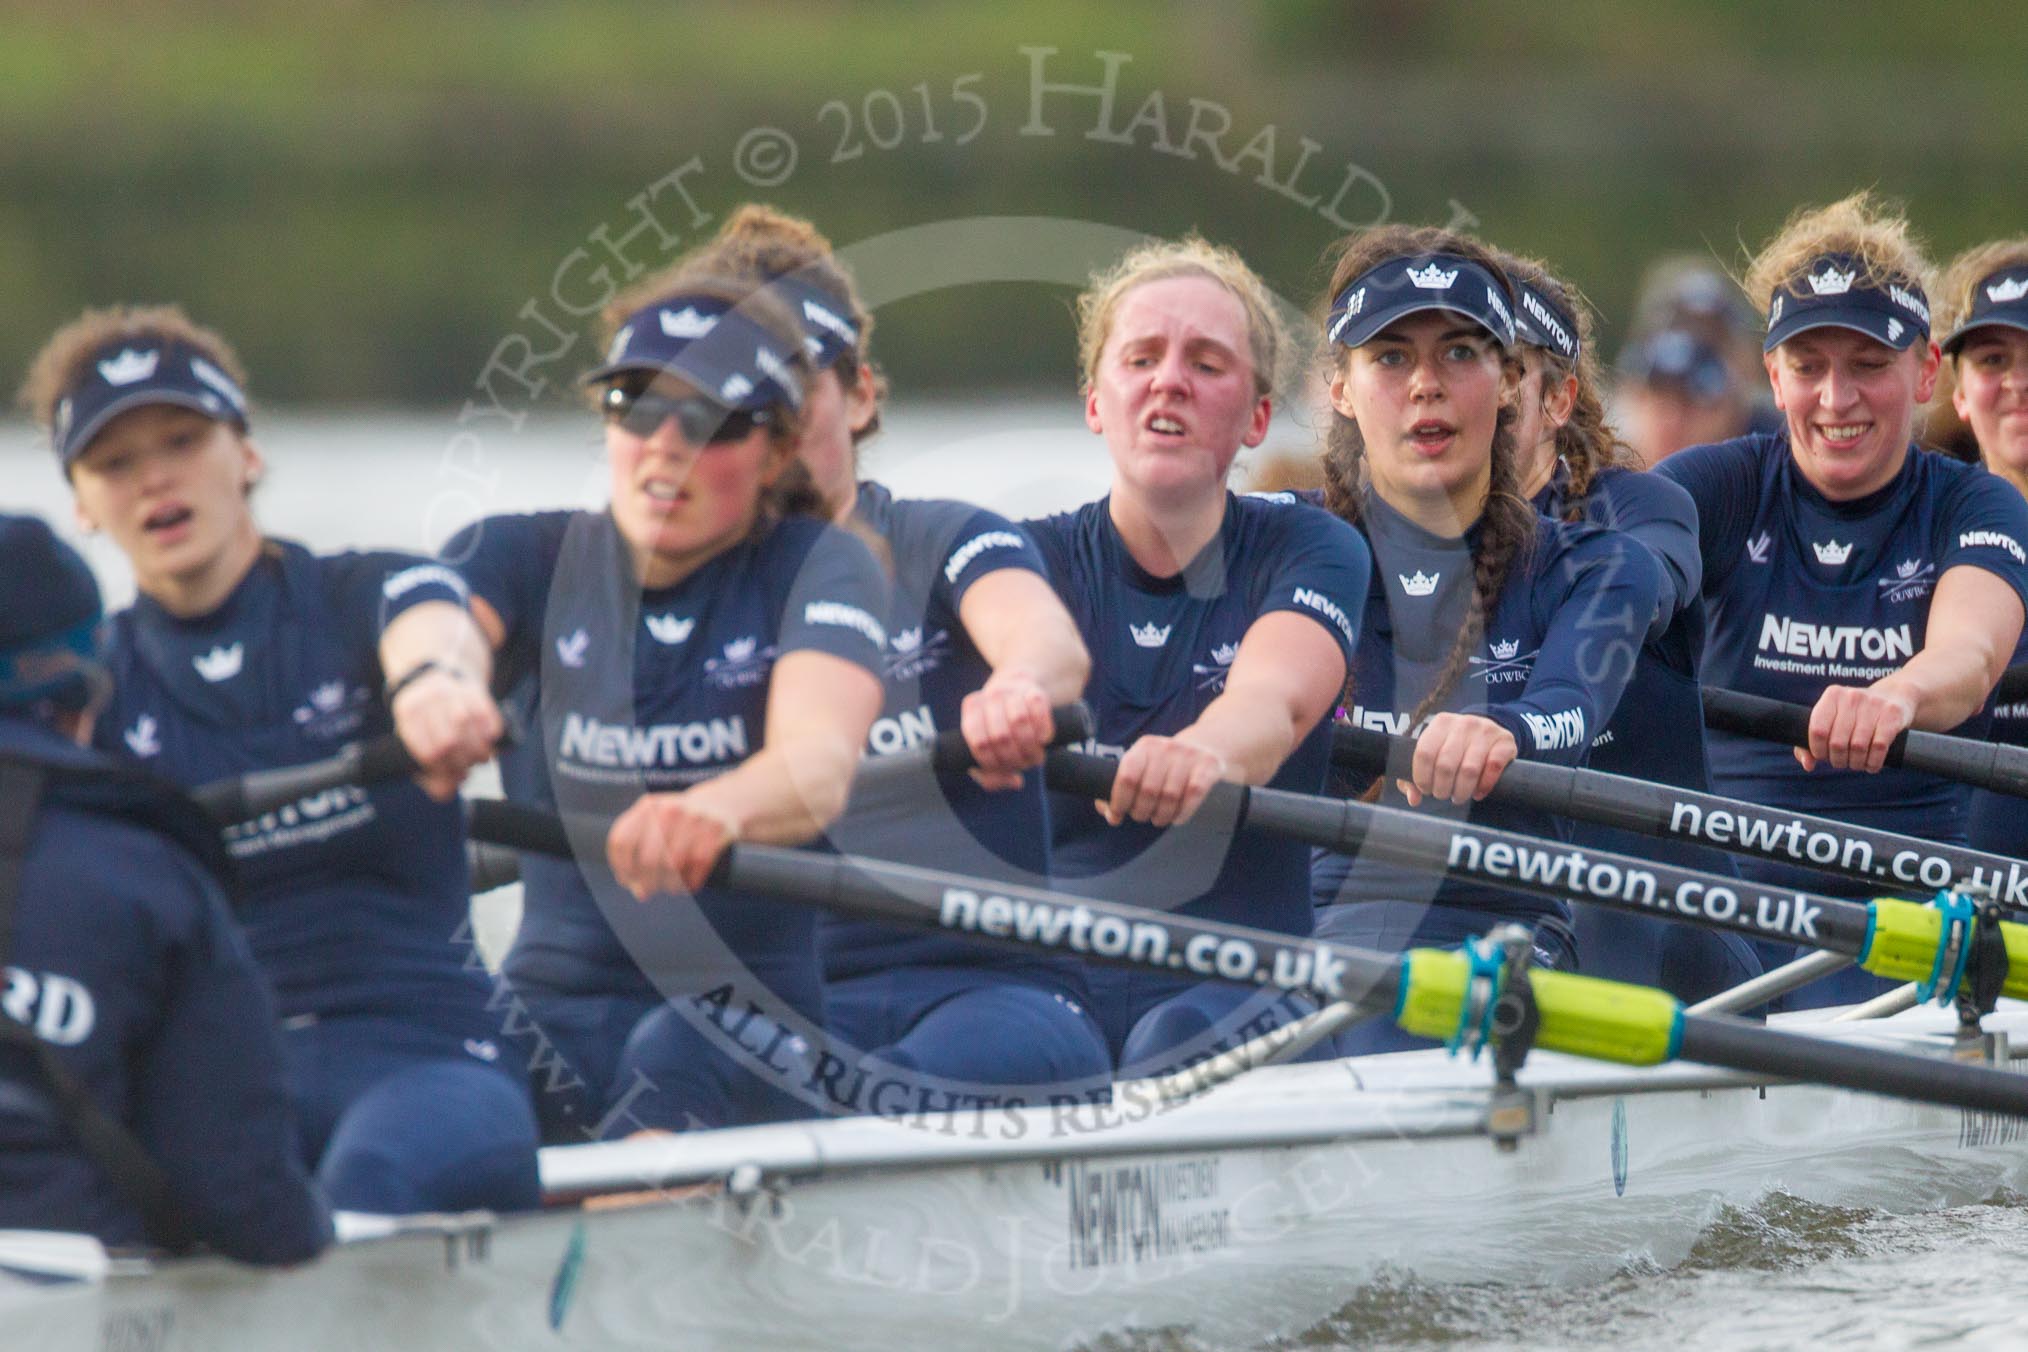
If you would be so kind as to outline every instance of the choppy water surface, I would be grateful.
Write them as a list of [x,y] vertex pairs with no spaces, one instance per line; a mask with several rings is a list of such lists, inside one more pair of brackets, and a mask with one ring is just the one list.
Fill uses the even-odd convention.
[[[1432,1285],[1405,1274],[1386,1275],[1353,1291],[1334,1315],[1299,1334],[1275,1340],[1247,1352],[1338,1352],[1342,1349],[1639,1347],[1785,1349],[1811,1344],[1872,1349],[1937,1346],[2014,1349],[2028,1344],[2028,1199],[2007,1193],[1980,1205],[1910,1216],[1821,1206],[1777,1192],[1748,1210],[1727,1206],[1698,1239],[1688,1259],[1670,1270],[1637,1263],[1600,1282],[1582,1286],[1508,1285],[1491,1272],[1485,1283]],[[1099,1340],[1085,1352],[1215,1352],[1183,1327]]]

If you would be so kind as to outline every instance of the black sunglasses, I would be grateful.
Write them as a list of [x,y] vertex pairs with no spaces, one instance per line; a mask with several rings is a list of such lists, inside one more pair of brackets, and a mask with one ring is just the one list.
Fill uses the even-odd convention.
[[703,395],[671,396],[617,385],[609,387],[601,403],[607,421],[615,422],[632,435],[643,438],[652,437],[667,419],[674,418],[686,443],[699,446],[735,442],[749,436],[755,428],[772,422],[773,410],[733,410]]

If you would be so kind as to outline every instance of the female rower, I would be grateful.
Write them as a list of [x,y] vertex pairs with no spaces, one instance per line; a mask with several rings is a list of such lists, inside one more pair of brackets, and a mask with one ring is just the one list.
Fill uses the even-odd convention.
[[[893,573],[884,705],[870,744],[875,760],[959,727],[983,769],[977,780],[968,775],[868,776],[828,838],[843,852],[1043,885],[1050,874],[1042,776],[1020,772],[1039,765],[1051,730],[1049,710],[1081,695],[1091,666],[1075,625],[1051,588],[1032,544],[1004,518],[964,503],[901,499],[859,473],[858,446],[877,429],[886,389],[868,350],[872,322],[853,279],[812,224],[757,205],[740,209],[692,262],[703,269],[766,283],[800,320],[816,367],[797,448],[835,522],[869,531],[885,543]],[[861,1105],[877,1112],[1021,1100],[1020,1087],[1105,1086],[1111,1065],[1076,961],[970,943],[942,933],[826,916],[820,924],[826,1030],[835,1046],[869,1054],[868,1075],[854,1082]]]
[[[1641,472],[1641,462],[1606,423],[1589,312],[1575,288],[1538,261],[1495,250],[1494,255],[1516,290],[1514,317],[1522,364],[1515,427],[1521,495],[1546,517],[1618,530],[1647,549],[1659,569],[1660,595],[1625,692],[1602,731],[1593,740],[1588,764],[1597,770],[1708,793],[1710,784],[1698,679],[1705,625],[1696,511],[1685,490],[1665,479]],[[1579,903],[1573,910],[1578,966],[1590,975],[1662,987],[1690,1003],[1759,974],[1760,956],[1742,936]],[[1716,849],[1577,822],[1571,836],[1577,844],[1727,874],[1735,872],[1729,855]]]
[[[1477,805],[1517,755],[1577,765],[1616,707],[1657,609],[1658,576],[1651,554],[1618,533],[1549,521],[1522,499],[1515,439],[1516,395],[1522,373],[1513,322],[1514,290],[1496,261],[1476,240],[1445,230],[1391,225],[1351,238],[1335,266],[1325,322],[1333,356],[1325,450],[1326,506],[1359,529],[1372,549],[1375,569],[1349,689],[1353,723],[1417,738],[1411,780],[1394,786],[1409,805],[1449,802],[1475,823],[1551,836],[1563,834],[1549,813]],[[1413,870],[1320,852],[1312,876],[1319,936],[1389,951],[1456,944],[1506,919],[1532,927],[1538,964],[1571,965],[1568,907],[1462,880],[1431,880]],[[1339,1035],[1341,1055],[1414,1045],[1384,1021],[1370,1020]]]
[[587,376],[604,416],[611,485],[609,509],[484,518],[445,547],[473,591],[472,611],[499,656],[501,689],[533,679],[542,738],[503,764],[510,793],[571,814],[618,816],[605,839],[586,842],[575,861],[526,858],[524,917],[502,973],[507,990],[540,1031],[539,1056],[560,1059],[538,1099],[547,1134],[560,1140],[789,1118],[844,1066],[813,1059],[821,1007],[812,910],[706,883],[727,844],[807,842],[838,815],[879,704],[887,586],[866,546],[821,521],[821,505],[794,456],[812,374],[795,321],[747,282],[712,278],[681,262],[613,301],[607,360]]
[[[1882,765],[1893,739],[1905,729],[1985,731],[1981,711],[2020,634],[2028,582],[2028,507],[2005,483],[1980,470],[1919,449],[1910,441],[1918,408],[1931,396],[1940,367],[1926,297],[1930,267],[1904,221],[1864,193],[1795,215],[1752,261],[1745,285],[1766,312],[1765,364],[1785,428],[1684,451],[1658,470],[1688,489],[1697,505],[1710,621],[1705,683],[1812,706],[1807,750],[1713,733],[1713,786],[1729,795],[1955,843],[1966,840],[1966,791],[1948,780]],[[1790,997],[1791,1008],[1864,999],[1883,985],[1853,968]],[[1855,890],[1792,867],[1741,862],[1746,877],[1835,893]]]
[[[1239,449],[1258,445],[1267,431],[1281,331],[1265,286],[1236,254],[1195,239],[1140,247],[1097,278],[1078,301],[1086,424],[1106,441],[1114,464],[1110,495],[1077,510],[1027,523],[1096,663],[1089,689],[1101,749],[1120,758],[1113,794],[1102,804],[1059,796],[1051,804],[1055,867],[1064,886],[1299,935],[1310,932],[1305,848],[1282,840],[1234,834],[1232,821],[1196,821],[1188,832],[1162,829],[1190,820],[1214,784],[1227,780],[1315,793],[1324,783],[1331,712],[1356,640],[1370,562],[1357,534],[1315,509],[1233,496],[1225,481]],[[1146,1074],[1270,1029],[1292,1013],[1288,1002],[1184,973],[1171,977],[1097,967],[1089,973],[1100,1024],[1123,1071]]]
[[[1952,405],[1975,437],[1985,468],[2028,497],[2028,237],[1980,244],[1958,256],[1946,271],[1940,310],[1949,320],[1949,333],[1941,345],[1953,368]],[[2028,799],[1977,789],[1971,794],[1969,835],[1973,846],[2013,856],[2028,854]],[[2028,746],[2028,703],[2013,700],[1994,709],[1992,740]],[[2028,641],[2017,646],[2012,662],[2028,661]]]
[[305,1155],[339,1209],[393,1213],[531,1207],[539,1202],[535,1126],[521,1071],[502,1055],[485,985],[461,945],[470,903],[461,813],[452,798],[467,768],[488,758],[502,725],[485,687],[488,659],[455,574],[428,559],[380,551],[324,555],[262,536],[248,498],[266,463],[249,437],[243,369],[232,348],[172,306],[89,311],[57,332],[33,362],[22,400],[50,433],[85,529],[106,531],[132,564],[140,597],[115,619],[109,661],[117,693],[98,725],[97,744],[185,785],[328,757],[343,744],[395,730],[422,770],[421,781],[333,789],[226,830],[247,890],[241,914],[254,952],[275,989]]

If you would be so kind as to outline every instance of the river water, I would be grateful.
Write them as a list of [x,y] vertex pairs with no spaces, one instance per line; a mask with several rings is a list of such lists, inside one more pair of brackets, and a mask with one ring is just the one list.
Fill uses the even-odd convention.
[[[2000,1195],[1983,1204],[1910,1217],[1825,1207],[1775,1193],[1748,1209],[1727,1209],[1702,1233],[1687,1260],[1667,1270],[1638,1260],[1606,1280],[1578,1287],[1483,1284],[1427,1285],[1404,1273],[1351,1289],[1335,1316],[1262,1349],[1662,1347],[2028,1347],[2028,1237],[2028,1199]],[[264,418],[255,433],[271,464],[256,504],[266,530],[324,549],[369,545],[427,551],[478,514],[597,503],[605,479],[597,425],[589,415],[538,415],[516,429],[460,424],[451,416],[349,414]],[[1084,427],[1074,398],[892,408],[864,467],[905,494],[959,496],[1020,516],[1067,507],[1104,492],[1108,465],[1101,445]],[[43,513],[85,550],[116,605],[132,596],[131,576],[108,543],[75,532],[63,481],[25,427],[0,424],[0,509]],[[1185,1330],[1103,1340],[1092,1352],[1211,1352]],[[474,907],[487,948],[496,950],[512,929],[519,903],[508,888]],[[1285,420],[1269,446],[1298,451],[1311,443],[1308,430]]]

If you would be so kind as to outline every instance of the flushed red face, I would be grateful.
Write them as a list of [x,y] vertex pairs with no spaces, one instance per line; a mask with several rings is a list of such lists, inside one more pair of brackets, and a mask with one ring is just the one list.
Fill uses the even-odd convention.
[[1918,343],[1900,352],[1860,332],[1827,326],[1797,334],[1764,357],[1776,404],[1786,417],[1793,456],[1806,479],[1829,499],[1844,501],[1866,496],[1891,482],[1904,464],[1918,407],[1932,397],[1941,358],[1934,344]]
[[1256,392],[1246,311],[1239,299],[1209,277],[1181,276],[1142,283],[1120,298],[1087,395],[1086,417],[1089,428],[1104,437],[1113,458],[1115,482],[1156,500],[1182,502],[1220,491],[1240,448],[1260,445],[1272,414],[1270,398]]
[[150,404],[127,411],[106,424],[69,469],[80,523],[106,532],[130,560],[140,589],[154,596],[203,576],[255,532],[246,493],[263,468],[259,453],[238,428],[176,405]]
[[1988,467],[2019,482],[2028,474],[2028,332],[2000,325],[1990,325],[1971,331],[1959,352],[1956,363],[1956,385],[1952,398],[1954,409],[1972,430]]
[[[790,454],[775,444],[766,426],[756,426],[741,439],[697,445],[687,441],[677,419],[667,418],[648,436],[637,435],[611,419],[605,429],[611,476],[612,515],[650,585],[663,585],[681,577],[744,537],[758,515],[762,491],[777,477]],[[694,388],[674,376],[661,375],[650,384],[653,391],[677,398],[695,394]]]
[[[1504,366],[1499,345],[1477,322],[1448,311],[1427,311],[1397,320],[1342,358],[1330,392],[1334,409],[1358,423],[1374,490],[1394,507],[1420,519],[1439,498],[1454,506],[1481,500],[1490,486],[1492,445],[1501,406],[1515,395],[1514,383]],[[1477,511],[1462,511],[1466,525]]]

